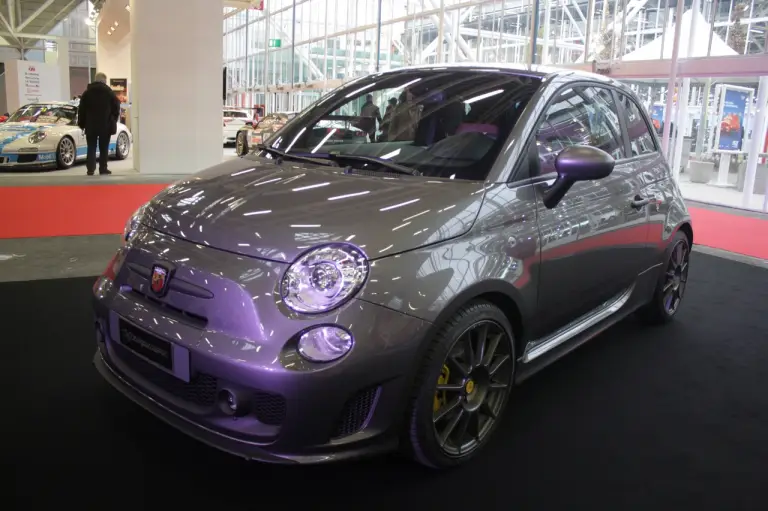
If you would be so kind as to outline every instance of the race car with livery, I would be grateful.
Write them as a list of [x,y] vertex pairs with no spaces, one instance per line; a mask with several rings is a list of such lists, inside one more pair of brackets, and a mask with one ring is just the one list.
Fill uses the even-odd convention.
[[[297,116],[297,112],[287,112],[285,113],[275,113],[267,115],[254,127],[245,126],[238,132],[236,142],[236,152],[238,156],[243,156],[264,142],[281,129],[291,120]],[[321,121],[313,129],[313,135],[326,144],[345,143],[366,137],[366,133],[354,125],[361,117],[335,115]]]
[[[87,146],[85,134],[77,125],[78,108],[75,104],[67,102],[47,102],[24,105],[12,114],[8,120],[0,126],[0,169],[38,167],[69,168],[77,162],[85,159],[87,155]],[[109,156],[122,161],[128,156],[132,142],[131,133],[123,123],[117,123],[117,131],[111,138],[109,146]]]
[[238,156],[243,156],[249,153],[250,150],[260,144],[275,132],[279,130],[290,120],[294,118],[297,114],[296,112],[281,112],[269,114],[263,117],[253,126],[244,125],[240,127],[236,134],[236,152]]

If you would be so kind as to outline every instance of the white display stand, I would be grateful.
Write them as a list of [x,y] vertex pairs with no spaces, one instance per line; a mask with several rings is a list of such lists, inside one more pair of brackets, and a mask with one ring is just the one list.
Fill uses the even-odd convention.
[[70,99],[61,97],[61,73],[58,65],[47,64],[42,62],[11,60],[5,62],[5,72],[7,103],[7,110],[12,113],[24,105],[40,101],[64,101]]
[[733,186],[729,184],[728,179],[730,169],[731,155],[734,154],[740,154],[737,152],[720,151],[720,161],[718,169],[718,175],[717,182],[712,184],[716,186],[723,187],[730,187]]

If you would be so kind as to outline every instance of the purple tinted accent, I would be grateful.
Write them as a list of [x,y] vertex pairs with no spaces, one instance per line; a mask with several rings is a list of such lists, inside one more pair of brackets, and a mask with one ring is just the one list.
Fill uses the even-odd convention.
[[445,94],[442,92],[436,92],[431,94],[422,100],[422,103],[424,104],[435,103],[439,103],[445,100]]
[[494,125],[490,124],[464,123],[457,128],[456,134],[475,132],[476,133],[482,133],[486,134],[490,136],[498,136],[498,127]]

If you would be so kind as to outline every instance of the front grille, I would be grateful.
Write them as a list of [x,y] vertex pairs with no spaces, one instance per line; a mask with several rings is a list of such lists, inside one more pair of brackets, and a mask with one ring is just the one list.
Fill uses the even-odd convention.
[[192,377],[189,382],[183,381],[143,360],[118,343],[114,343],[113,347],[117,352],[120,359],[130,370],[160,389],[182,400],[199,406],[208,407],[213,406],[216,400],[218,380],[213,376],[199,372]]
[[204,329],[207,324],[207,318],[191,313],[145,293],[143,293],[136,289],[132,289],[131,293],[136,301],[146,306],[156,306],[162,309],[163,314],[180,322],[194,327],[198,329]]
[[377,396],[379,391],[379,387],[373,387],[369,389],[361,391],[350,399],[345,405],[332,438],[336,439],[350,435],[359,431],[364,427],[373,410]]
[[31,163],[36,161],[39,155],[35,154],[20,154],[17,158],[17,162],[20,163]]
[[261,423],[274,426],[281,425],[285,417],[286,409],[286,402],[284,397],[279,395],[261,391],[256,391],[253,395],[253,414]]

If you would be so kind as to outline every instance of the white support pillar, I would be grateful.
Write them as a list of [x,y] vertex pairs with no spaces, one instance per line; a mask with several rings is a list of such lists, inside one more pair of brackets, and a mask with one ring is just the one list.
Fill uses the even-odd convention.
[[[677,133],[675,139],[672,162],[673,162],[673,178],[678,181],[681,168],[683,143],[688,123],[688,107],[690,91],[690,78],[683,78],[678,97],[677,122]],[[693,14],[690,29],[685,58],[692,57],[696,31],[696,20],[699,8],[699,0],[693,0],[691,9]],[[682,17],[680,16],[675,20],[678,27],[682,24]],[[679,41],[674,41],[677,46]],[[679,0],[681,4],[683,0]]]
[[69,40],[65,38],[63,38],[57,41],[57,64],[60,74],[61,99],[66,101],[71,99],[70,70],[70,63]]
[[[744,184],[744,188],[742,194],[742,206],[746,208],[750,207],[754,187],[759,154],[763,152],[763,147],[765,140],[765,134],[768,104],[768,76],[761,76],[759,80],[757,103],[756,102],[757,111],[752,126],[752,136],[749,147]],[[765,211],[765,204],[763,208]]]
[[182,0],[131,0],[131,24],[132,98],[135,124],[132,128],[135,140],[134,164],[139,172],[149,174],[166,174],[191,173],[222,162],[222,75],[221,71],[223,50],[222,25],[223,0],[194,1]]
[[681,87],[678,95],[677,108],[677,115],[676,124],[677,132],[674,141],[674,146],[672,162],[673,167],[672,169],[673,177],[676,182],[679,180],[679,175],[681,171],[682,153],[683,145],[688,119],[688,98],[690,87],[690,78],[683,78]]
[[665,112],[665,120],[662,139],[662,147],[663,153],[669,156],[669,147],[671,128],[671,123],[673,104],[674,89],[676,85],[677,79],[679,49],[680,43],[684,2],[678,1],[676,10],[674,38],[671,59],[671,72],[668,83],[668,88]]

